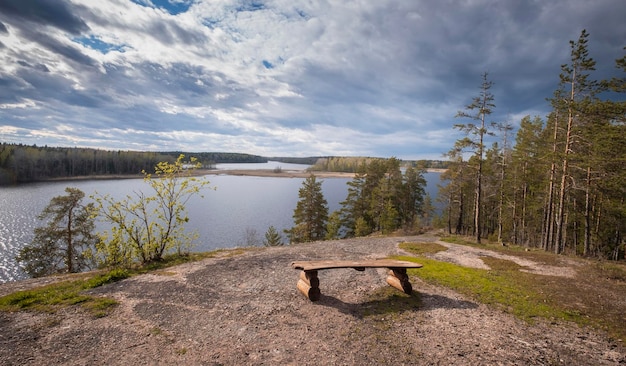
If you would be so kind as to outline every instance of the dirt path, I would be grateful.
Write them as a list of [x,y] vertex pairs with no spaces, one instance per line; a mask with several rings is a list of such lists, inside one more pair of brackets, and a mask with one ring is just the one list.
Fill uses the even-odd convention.
[[[438,365],[614,365],[626,363],[626,352],[599,334],[570,325],[539,323],[531,326],[508,315],[473,302],[445,288],[430,286],[412,277],[415,293],[408,297],[385,284],[385,270],[369,269],[363,272],[346,269],[323,271],[319,273],[322,296],[319,302],[311,303],[296,290],[297,272],[288,266],[293,260],[382,258],[399,253],[397,243],[403,241],[436,241],[435,237],[369,238],[344,240],[251,251],[239,256],[209,259],[172,268],[161,273],[138,276],[94,290],[94,294],[115,297],[121,304],[111,315],[95,320],[79,308],[71,308],[55,315],[24,313],[0,314],[0,365],[45,364],[88,365],[220,365],[265,364],[269,365],[384,364]],[[456,261],[482,255],[469,250],[464,252],[452,245],[448,251],[458,253],[447,259]]]

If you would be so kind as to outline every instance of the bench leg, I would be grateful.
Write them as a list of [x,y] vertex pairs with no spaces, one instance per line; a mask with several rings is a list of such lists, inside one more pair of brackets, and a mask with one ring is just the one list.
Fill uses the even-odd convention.
[[311,301],[318,301],[320,297],[321,293],[319,287],[319,280],[317,271],[302,271],[299,279],[297,284],[297,288]]
[[406,268],[390,268],[389,274],[386,281],[389,285],[407,294],[412,294],[412,286],[409,280],[408,276],[406,272]]

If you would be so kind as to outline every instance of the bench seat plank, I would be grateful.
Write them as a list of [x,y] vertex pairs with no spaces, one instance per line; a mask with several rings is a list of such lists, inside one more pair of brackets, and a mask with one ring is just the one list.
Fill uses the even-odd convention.
[[387,259],[379,259],[377,260],[360,260],[356,261],[346,260],[330,260],[308,261],[295,261],[291,263],[292,268],[307,271],[341,268],[353,268],[359,270],[365,268],[421,268],[423,265],[412,262]]

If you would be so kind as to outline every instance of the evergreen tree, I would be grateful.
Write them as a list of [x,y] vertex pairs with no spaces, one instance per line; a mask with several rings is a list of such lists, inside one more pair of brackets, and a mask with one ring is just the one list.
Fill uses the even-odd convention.
[[571,159],[570,155],[574,150],[575,136],[576,132],[585,119],[585,108],[594,98],[598,84],[590,78],[589,72],[595,70],[595,61],[589,57],[587,45],[589,35],[584,29],[576,42],[570,40],[571,58],[571,63],[562,65],[561,69],[559,90],[565,91],[569,88],[568,93],[557,93],[563,98],[556,98],[552,101],[554,106],[564,112],[565,124],[565,134],[562,144],[560,178],[555,225],[556,229],[554,236],[554,251],[558,254],[564,249],[564,231],[567,195],[571,184],[570,167]]
[[312,173],[303,183],[302,187],[299,190],[299,200],[293,213],[294,223],[294,227],[287,231],[291,243],[296,243],[307,242],[324,239],[326,232],[326,223],[328,219],[328,211],[327,202],[323,195],[322,188],[322,182],[317,181],[315,176]]
[[485,136],[491,134],[487,128],[486,121],[487,116],[491,114],[494,107],[494,97],[490,90],[493,84],[492,82],[488,80],[487,73],[484,73],[480,92],[466,108],[467,112],[461,111],[457,113],[456,117],[469,118],[477,123],[455,124],[456,128],[466,133],[466,137],[458,142],[462,148],[468,148],[473,151],[476,159],[477,167],[476,174],[474,214],[474,229],[477,242],[481,243],[481,226],[482,214],[481,210],[482,200],[482,189],[484,150],[485,150],[484,141]]
[[402,187],[400,194],[398,209],[401,224],[408,228],[414,227],[419,216],[424,213],[424,203],[426,181],[423,175],[424,170],[411,167],[408,167],[403,176]]
[[547,176],[544,172],[548,171],[550,167],[545,157],[550,156],[549,143],[545,143],[542,135],[544,124],[539,116],[531,120],[530,116],[525,116],[521,121],[516,137],[516,142],[511,155],[511,170],[512,181],[509,201],[511,212],[512,239],[515,244],[530,245],[534,239],[541,237],[541,228],[544,221],[542,213],[546,194],[544,189],[547,185]]
[[356,234],[357,219],[365,220],[368,209],[368,202],[364,200],[365,178],[366,176],[364,172],[357,172],[353,180],[347,183],[348,187],[348,193],[345,201],[340,202],[341,206],[340,214],[342,225],[347,229],[346,236],[360,236]]
[[94,233],[95,208],[93,202],[83,206],[82,201],[85,195],[82,191],[76,188],[67,187],[65,191],[67,195],[54,197],[39,216],[39,220],[49,220],[46,226],[34,228],[35,236],[31,243],[22,248],[16,259],[23,265],[24,271],[33,277],[39,277],[57,273],[65,273],[79,272],[92,267],[91,252],[95,247],[98,238]]
[[342,224],[340,213],[339,211],[333,211],[328,218],[326,229],[326,235],[325,240],[332,240],[341,238],[341,234]]
[[263,242],[264,246],[279,246],[283,245],[283,244],[281,236],[278,232],[274,226],[270,226],[265,234],[265,238]]

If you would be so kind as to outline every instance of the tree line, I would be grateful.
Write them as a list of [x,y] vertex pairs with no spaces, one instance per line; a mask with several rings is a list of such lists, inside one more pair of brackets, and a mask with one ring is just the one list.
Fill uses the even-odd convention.
[[[144,170],[149,171],[159,162],[166,162],[173,163],[182,152],[151,152],[129,151],[111,151],[87,148],[77,148],[55,147],[0,143],[0,186],[46,180],[58,178],[67,178],[83,176],[132,175]],[[269,160],[263,157],[249,154],[216,152],[193,153],[203,167],[209,168],[215,164],[222,163],[264,163]]]
[[[331,156],[327,157],[318,157],[312,166],[309,170],[314,171],[342,172],[355,173],[364,166],[375,160],[379,160],[382,158],[366,157],[344,157]],[[447,169],[448,165],[448,161],[434,160],[402,160],[402,166],[407,167],[419,167],[425,169]]]
[[[366,158],[368,159],[352,159],[352,162],[359,161],[354,179],[348,183],[348,193],[346,199],[340,203],[342,208],[329,214],[327,203],[322,191],[322,183],[313,175],[306,179],[299,191],[299,200],[294,211],[294,226],[286,231],[290,243],[295,243],[363,236],[375,233],[389,234],[400,229],[414,233],[429,224],[433,210],[430,199],[425,193],[426,182],[423,176],[424,169],[411,167],[402,172],[400,160],[396,159]],[[275,229],[271,228],[266,235],[266,242],[273,246],[280,243],[269,238],[276,238]]]
[[[492,81],[484,73],[478,95],[456,116],[468,122],[454,125],[465,134],[446,155],[450,162],[447,171],[441,175],[444,182],[440,188],[440,199],[447,204],[444,221],[450,233],[474,235],[478,243],[485,238],[539,248],[557,253],[563,252],[617,259],[624,258],[624,234],[626,227],[626,105],[623,94],[626,90],[626,77],[614,77],[609,80],[593,80],[592,75],[596,64],[588,52],[588,34],[584,29],[577,40],[570,42],[570,62],[561,66],[558,84],[552,97],[548,99],[552,109],[546,119],[528,116],[522,119],[513,143],[511,123],[491,123],[487,120],[495,107],[495,97],[491,92]],[[616,68],[626,72],[626,56],[616,60]],[[488,147],[486,143],[487,137],[498,140]]]

